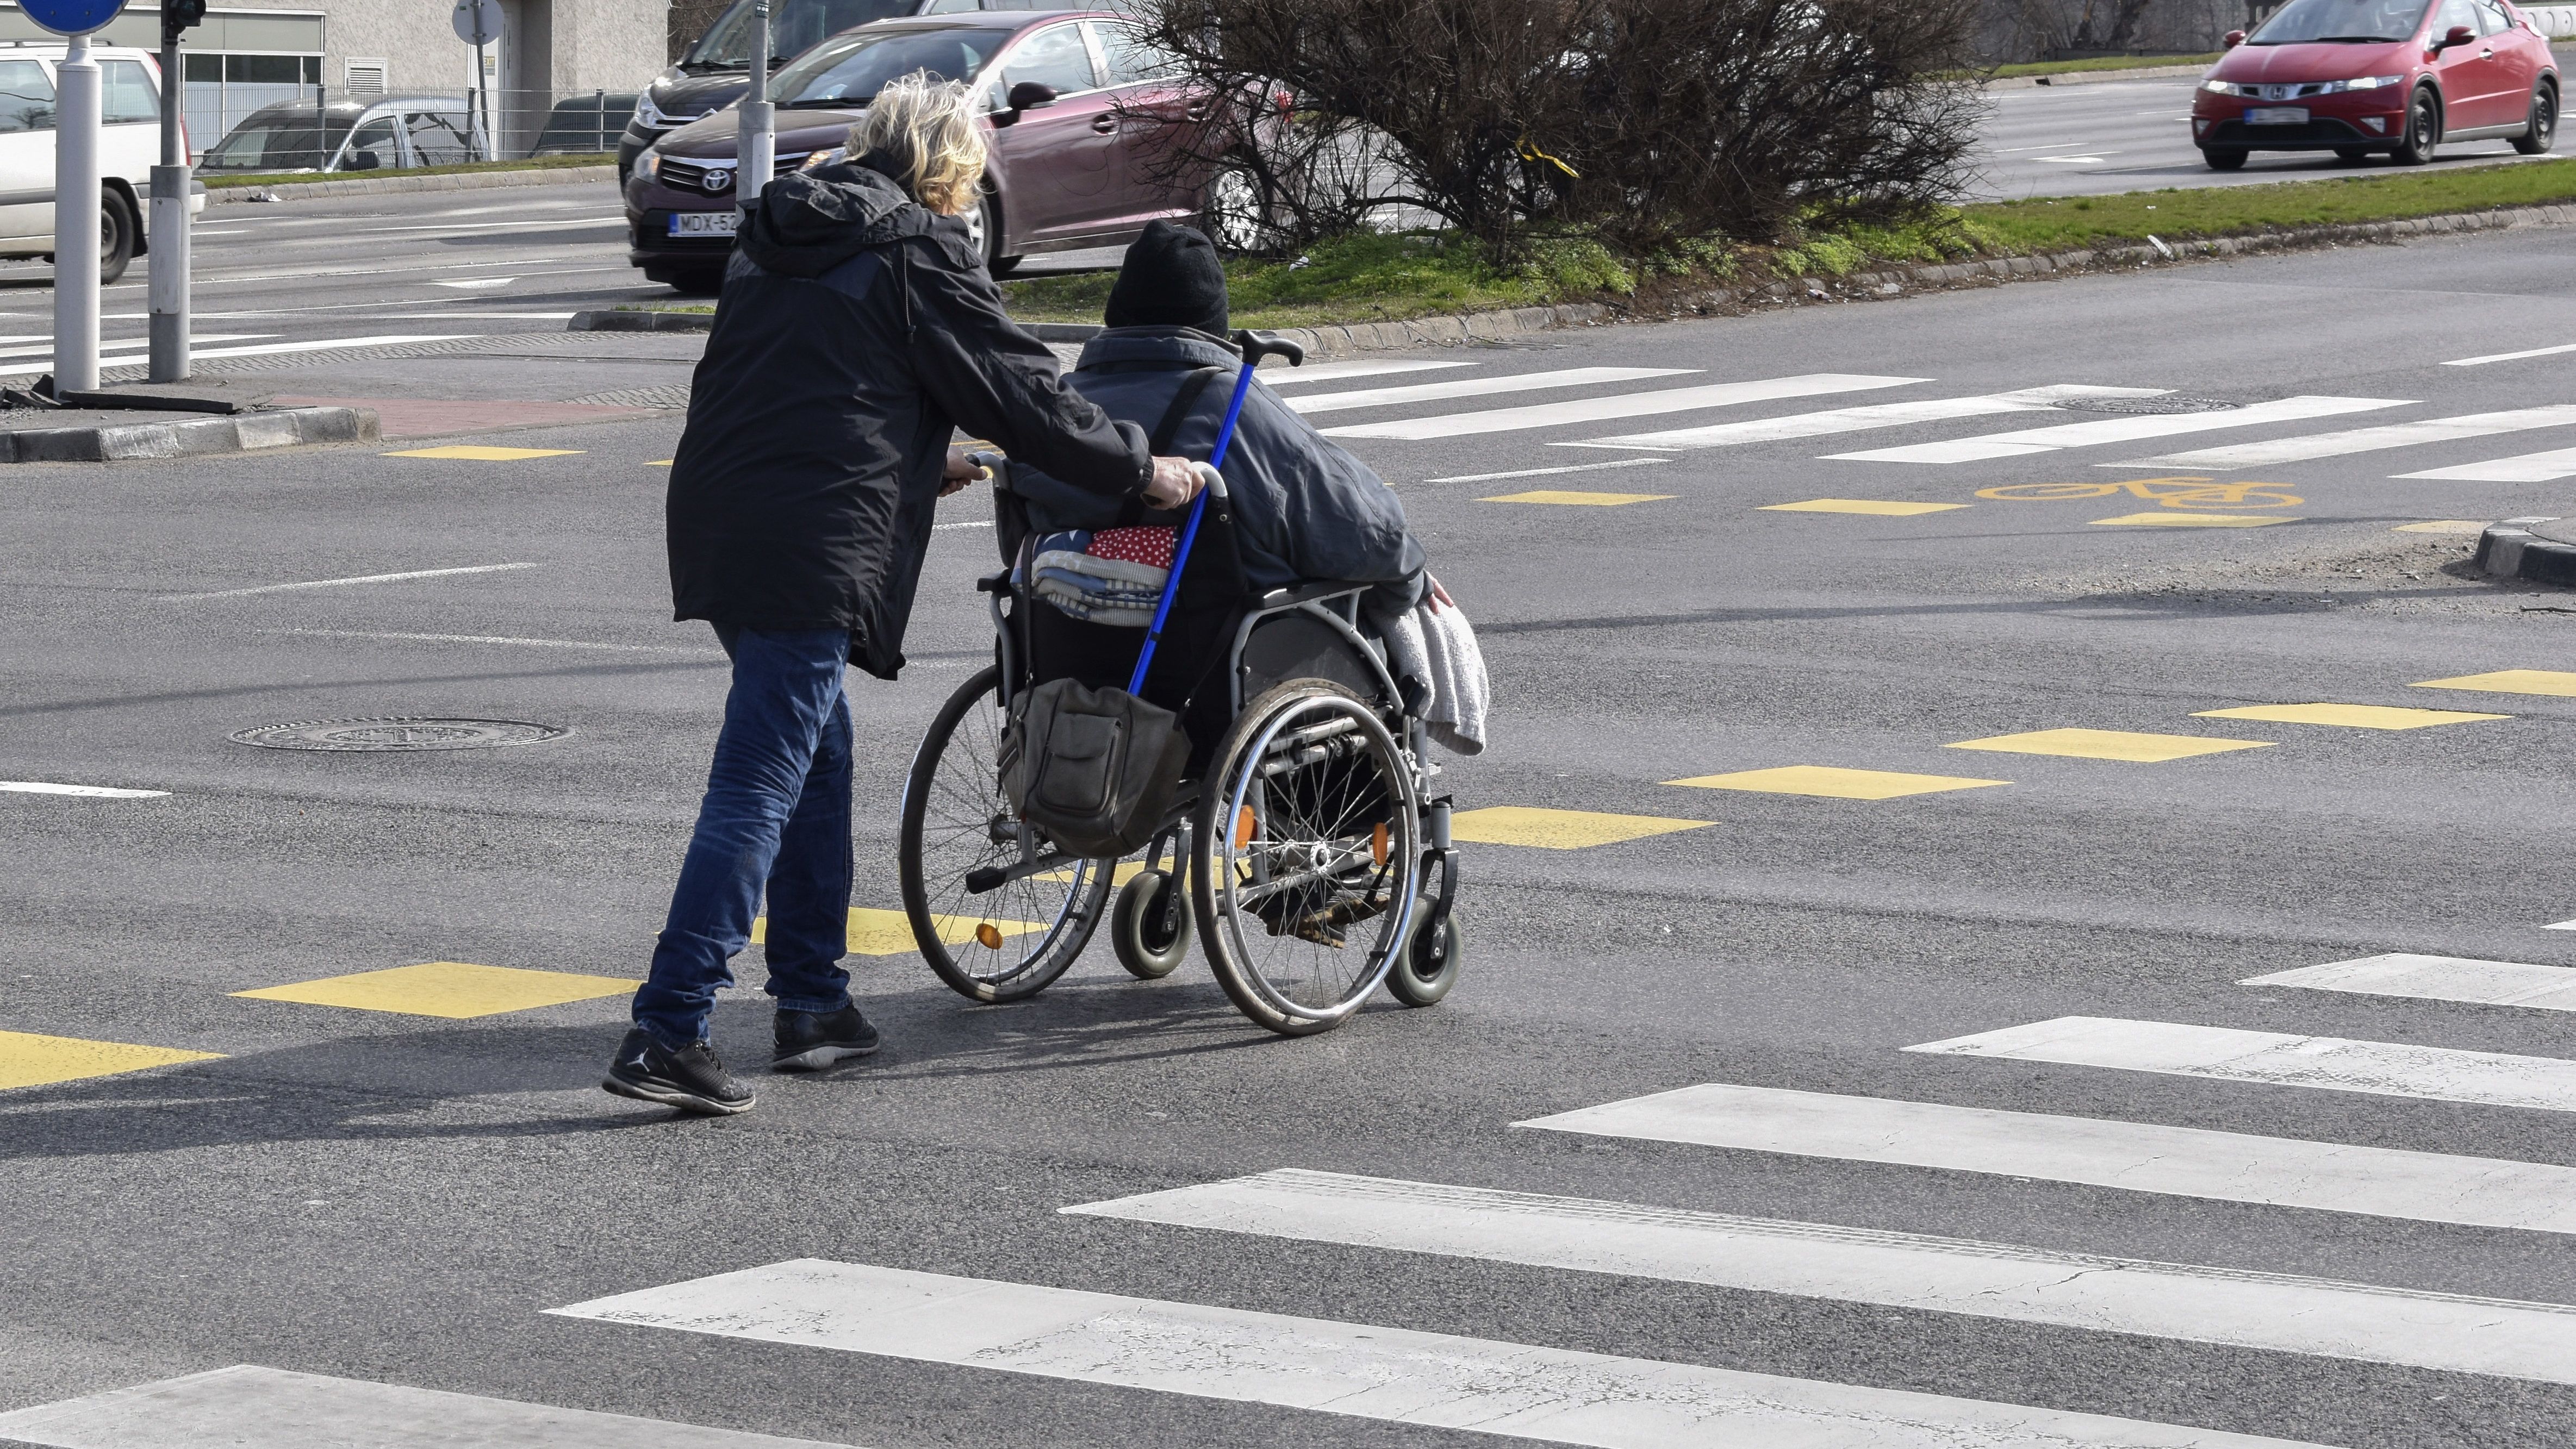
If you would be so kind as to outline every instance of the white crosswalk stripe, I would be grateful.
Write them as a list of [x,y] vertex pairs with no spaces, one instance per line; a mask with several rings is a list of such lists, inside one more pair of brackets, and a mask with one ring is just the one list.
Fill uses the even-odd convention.
[[2576,448],[2544,451],[2394,475],[2401,478],[2413,479],[2507,483],[2549,482],[2576,475]]
[[1912,424],[2019,412],[2051,410],[2060,402],[2090,398],[2136,398],[2157,396],[2170,390],[2059,384],[1998,393],[1859,406],[1778,417],[1624,435],[1559,444],[1563,446],[1614,449],[1698,449],[1796,439]]
[[2366,452],[2420,446],[2533,429],[2576,426],[2576,405],[2554,405],[2474,414],[2300,436],[2170,454],[2118,466],[2220,470],[2273,466]]
[[1885,388],[1930,381],[1924,378],[1820,373],[1472,412],[1323,429],[1325,436],[1394,439],[1414,441],[1539,428],[1611,419],[1717,408],[1755,402]]
[[2394,953],[2288,970],[2248,978],[2240,984],[2294,986],[2313,989],[2576,1012],[2576,969],[2544,965],[2401,953]]
[[2079,1446],[2196,1449],[2294,1449],[2289,1442],[2100,1416],[1366,1325],[809,1259],[745,1270],[552,1310],[559,1315],[994,1370],[1609,1449],[2075,1449]]
[[2414,1291],[2282,1274],[2195,1267],[1909,1234],[1290,1169],[1064,1210],[1133,1221],[1603,1273],[2557,1383],[2576,1383],[2576,1307]]
[[1367,361],[1290,366],[1265,366],[1257,373],[1265,383],[1275,388],[1287,385],[1362,377],[1450,370],[1478,365],[1467,361],[1406,360],[1402,361]]
[[1885,1163],[2110,1187],[2141,1192],[2500,1228],[2576,1234],[2576,1168],[2139,1123],[1710,1083],[1516,1123],[1526,1128],[1863,1162]]
[[2206,431],[2244,427],[2403,406],[2406,400],[2305,395],[2228,410],[2204,413],[2112,417],[2097,421],[1997,433],[1962,439],[1825,456],[1841,460],[1935,464],[1954,464]]
[[[199,360],[256,355],[280,354],[346,348],[401,345],[466,339],[478,334],[387,334],[192,350],[192,357]],[[38,375],[52,372],[52,363],[48,362],[0,365],[0,377]],[[144,353],[102,355],[98,360],[102,368],[142,364],[148,360]],[[120,346],[142,346],[139,342]]]
[[1694,374],[1701,369],[1610,367],[1589,367],[1551,371],[1293,396],[1285,400],[1292,409],[1307,414],[1518,392],[1580,387]]
[[2576,1111],[2576,1060],[2489,1053],[2404,1044],[2078,1015],[1904,1048],[1911,1052],[2047,1062],[2275,1085],[2552,1111]]
[[840,1449],[820,1442],[245,1365],[240,1365],[0,1414],[0,1440],[68,1449],[204,1449],[217,1445],[256,1446],[261,1449],[452,1449],[456,1446],[543,1446],[547,1449]]

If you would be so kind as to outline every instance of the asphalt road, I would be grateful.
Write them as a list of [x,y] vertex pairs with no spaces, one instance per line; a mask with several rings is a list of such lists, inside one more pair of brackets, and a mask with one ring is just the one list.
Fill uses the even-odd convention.
[[[434,962],[620,979],[640,974],[693,813],[726,677],[705,629],[668,621],[658,498],[676,416],[554,424],[487,440],[543,453],[501,462],[344,447],[160,464],[16,466],[0,549],[0,780],[167,792],[141,799],[0,791],[0,1073],[75,1075],[0,1092],[0,1440],[88,1445],[413,1443],[484,1421],[483,1442],[716,1444],[683,1424],[867,1446],[1474,1445],[1504,1434],[1602,1444],[2241,1444],[2229,1434],[2368,1449],[2555,1443],[2576,1406],[2564,1328],[2576,1302],[2564,1181],[2520,1164],[2572,1164],[2566,1000],[2576,938],[2569,697],[2417,684],[2502,670],[2576,671],[2576,599],[2464,577],[2465,536],[2400,526],[2568,511],[2566,483],[2404,477],[2575,445],[2566,354],[2452,367],[2455,360],[2576,342],[2562,235],[2520,232],[1635,328],[1420,355],[1441,368],[1289,383],[1295,397],[1464,382],[1449,395],[1307,405],[1389,479],[1486,644],[1500,703],[1490,753],[1443,762],[1460,808],[1575,812],[1469,824],[1466,980],[1436,1009],[1378,1005],[1322,1038],[1274,1041],[1235,1015],[1197,961],[1160,984],[1128,981],[1101,944],[1034,1003],[972,1008],[896,945],[853,961],[884,1055],[820,1078],[769,1078],[748,1117],[685,1122],[598,1092],[623,994],[447,1018],[238,994]],[[968,493],[935,537],[901,682],[857,680],[860,905],[891,907],[897,781],[930,712],[986,654],[987,503]],[[575,214],[489,240],[435,232],[459,277],[514,276],[462,328],[614,294]],[[232,743],[245,727],[370,716],[488,717],[568,728],[552,743],[440,754],[295,754]],[[1947,778],[1956,787],[1879,800],[1666,783],[1792,766]],[[2372,993],[2246,979],[2398,951],[2534,968],[2434,967]],[[1707,1086],[1756,1090],[1694,1127],[1632,1106],[1578,1134],[1513,1123]],[[2202,713],[2316,702],[2497,716],[2392,731]],[[727,1058],[757,1067],[767,1033],[756,948],[714,1025]],[[2086,386],[2240,405],[2164,415],[2041,408],[2025,390]],[[2124,733],[2112,753],[2214,750],[2164,762],[1952,746],[2060,728]],[[240,295],[330,304],[330,242]],[[2168,463],[2174,453],[2501,412],[2508,418]],[[119,1407],[77,1400],[240,1364],[322,1377],[206,1379]],[[1060,1210],[1290,1169],[1377,1180],[1282,1178],[1081,1215]],[[1616,436],[1762,420],[1769,428],[1596,448]],[[641,1419],[531,1429],[529,1404]],[[1884,1122],[1892,1103],[2028,1115]],[[1593,366],[1670,371],[1592,383],[1535,376]],[[1797,790],[1929,787],[1799,773]],[[99,1043],[212,1056],[155,1066]],[[530,350],[511,379],[578,370]]]

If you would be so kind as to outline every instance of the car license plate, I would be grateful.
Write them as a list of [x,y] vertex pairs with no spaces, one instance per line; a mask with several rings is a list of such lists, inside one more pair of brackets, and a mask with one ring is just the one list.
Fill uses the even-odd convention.
[[668,233],[671,237],[730,237],[736,234],[740,214],[732,209],[718,212],[697,212],[673,213],[669,216]]
[[2244,113],[2244,122],[2249,125],[2303,125],[2309,123],[2310,115],[2308,108],[2292,107],[2269,107],[2265,108],[2249,108]]

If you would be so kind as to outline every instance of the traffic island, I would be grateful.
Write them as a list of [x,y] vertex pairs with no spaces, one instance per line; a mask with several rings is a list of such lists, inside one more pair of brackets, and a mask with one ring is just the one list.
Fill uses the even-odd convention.
[[72,408],[0,412],[0,462],[93,462],[159,459],[251,451],[313,443],[372,442],[379,439],[378,418],[370,409],[342,406],[257,409],[212,417],[200,410],[146,411],[127,407],[111,409]]
[[2576,587],[2576,518],[2528,517],[2507,520],[2488,526],[2481,535],[2473,561],[2476,567],[2490,577],[2563,587]]

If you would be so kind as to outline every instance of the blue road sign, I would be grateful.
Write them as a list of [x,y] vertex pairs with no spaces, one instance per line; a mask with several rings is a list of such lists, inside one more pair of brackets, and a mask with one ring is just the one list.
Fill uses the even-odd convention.
[[125,6],[126,0],[23,0],[22,9],[28,17],[46,30],[67,36],[85,34],[99,30],[115,19]]

